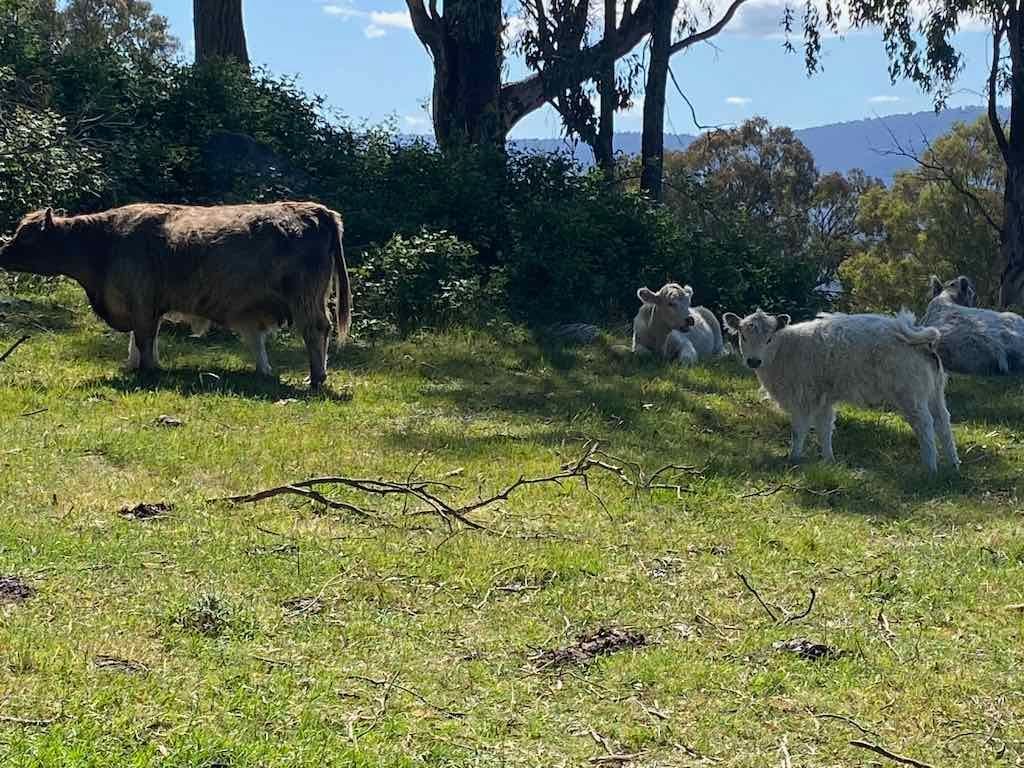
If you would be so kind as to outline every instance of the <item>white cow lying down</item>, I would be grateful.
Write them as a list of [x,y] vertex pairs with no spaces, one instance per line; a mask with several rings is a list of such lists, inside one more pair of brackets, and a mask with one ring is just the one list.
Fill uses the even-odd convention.
[[645,287],[639,289],[637,295],[643,304],[635,317],[632,349],[634,353],[642,354],[649,351],[669,360],[675,360],[687,365],[709,357],[721,356],[723,349],[722,332],[716,317],[706,307],[691,307],[693,287],[670,283],[663,286],[655,293]]
[[938,351],[947,370],[970,374],[1004,374],[1024,371],[1024,318],[1012,312],[1000,312],[990,309],[976,308],[976,293],[972,280],[962,275],[944,284],[934,275],[930,278],[932,298],[923,319],[923,324],[938,329],[942,335]]
[[738,335],[742,359],[752,368],[771,399],[792,418],[791,461],[800,460],[809,428],[817,432],[824,461],[833,461],[832,438],[836,403],[843,401],[861,405],[887,405],[899,410],[918,436],[922,461],[931,473],[937,472],[936,432],[949,461],[956,467],[960,466],[944,394],[946,377],[936,350],[940,335],[936,329],[917,326],[913,315],[905,310],[895,317],[878,315],[820,314],[815,320],[791,325],[789,315],[771,316],[759,310],[743,319],[729,312],[723,318],[728,332]]

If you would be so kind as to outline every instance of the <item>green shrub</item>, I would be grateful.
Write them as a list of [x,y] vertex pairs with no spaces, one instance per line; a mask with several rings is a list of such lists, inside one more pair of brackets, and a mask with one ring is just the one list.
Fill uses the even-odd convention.
[[504,302],[501,293],[503,282],[497,272],[482,273],[476,249],[447,232],[424,231],[411,237],[395,235],[383,246],[369,248],[360,266],[353,269],[354,303],[360,315],[361,332],[388,329],[404,334],[416,328],[467,324],[493,318]]

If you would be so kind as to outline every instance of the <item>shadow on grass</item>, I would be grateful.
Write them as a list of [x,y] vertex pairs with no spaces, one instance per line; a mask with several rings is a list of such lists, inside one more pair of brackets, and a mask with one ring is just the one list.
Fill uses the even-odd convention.
[[[593,347],[550,349],[526,344],[473,350],[458,344],[439,348],[428,343],[384,349],[369,365],[370,369],[389,370],[399,352],[419,358],[422,383],[418,399],[445,416],[510,418],[522,426],[520,434],[474,434],[469,430],[431,429],[426,425],[399,426],[383,433],[392,445],[478,456],[516,439],[551,447],[586,437],[600,438],[613,450],[652,468],[671,462],[709,464],[706,478],[734,486],[737,493],[786,483],[797,504],[805,509],[901,518],[910,504],[934,500],[975,502],[983,492],[1014,486],[1019,471],[1005,455],[989,454],[981,463],[968,465],[958,474],[942,464],[938,478],[929,477],[921,465],[916,437],[897,414],[841,408],[834,439],[839,464],[829,466],[816,460],[818,446],[812,437],[805,462],[795,468],[788,463],[789,419],[760,398],[755,378],[730,358],[686,370]],[[950,392],[951,406],[964,424],[997,416],[1002,424],[1024,425],[1024,404],[1008,402],[1020,385],[971,379]],[[529,427],[536,421],[544,427],[537,432]],[[993,399],[1007,401],[1004,406],[992,406]]]
[[76,326],[78,318],[72,310],[50,299],[39,297],[29,299],[13,297],[0,299],[0,328],[6,333],[30,334],[34,332],[59,332],[72,330]]
[[[945,469],[938,479],[929,478],[920,466],[916,441],[908,426],[891,414],[842,408],[834,440],[840,464],[828,467],[812,460],[795,469],[786,462],[790,421],[760,398],[755,378],[731,358],[688,369],[621,352],[607,343],[577,347],[530,341],[518,332],[458,331],[420,336],[370,347],[352,344],[331,349],[331,374],[352,377],[380,376],[410,379],[418,389],[416,403],[426,414],[380,428],[379,437],[401,450],[443,451],[467,455],[489,455],[515,441],[572,453],[571,442],[598,437],[613,451],[651,468],[670,462],[708,464],[706,479],[732,491],[737,499],[754,489],[788,483],[797,506],[845,513],[899,516],[914,502],[942,500],[954,511],[959,499],[975,502],[982,493],[1014,487],[1020,471],[1002,452],[985,453],[958,476]],[[127,347],[125,335],[99,332],[75,339],[70,353],[84,360],[109,359],[112,373],[82,386],[106,386],[121,392],[172,391],[185,396],[224,394],[264,401],[311,398],[308,389],[255,374],[245,350],[234,335],[218,330],[201,339],[190,339],[187,327],[168,325],[160,334],[164,371],[144,376],[122,371]],[[1024,427],[1024,379],[985,379],[954,377],[948,397],[957,425],[974,427],[998,424],[1017,431]],[[278,334],[269,344],[272,365],[287,378],[305,376],[308,369],[304,347],[292,333]],[[20,323],[69,330],[76,326],[77,314],[45,301],[17,303]],[[344,401],[351,397],[328,386],[327,398]],[[842,489],[825,497],[800,489]],[[468,425],[483,419],[499,424],[476,430]],[[436,415],[447,419],[447,425],[431,424]],[[1002,508],[993,503],[985,508],[998,515]]]

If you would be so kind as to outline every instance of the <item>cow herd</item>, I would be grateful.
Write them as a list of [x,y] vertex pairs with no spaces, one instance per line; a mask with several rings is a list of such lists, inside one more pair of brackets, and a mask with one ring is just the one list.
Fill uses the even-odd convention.
[[[186,322],[200,336],[214,323],[237,332],[249,348],[260,373],[271,374],[265,343],[266,334],[286,324],[294,325],[306,344],[312,388],[321,387],[326,379],[327,353],[332,326],[339,341],[344,340],[351,320],[351,293],[342,244],[343,229],[339,213],[309,201],[229,206],[130,205],[95,214],[63,217],[49,209],[25,215],[10,242],[0,248],[0,269],[73,278],[83,287],[96,314],[115,330],[129,333],[129,367],[145,370],[158,367],[157,338],[162,321]],[[872,314],[821,314],[808,322],[792,323],[790,317],[757,311],[743,318],[727,312],[720,322],[708,308],[692,305],[693,288],[669,282],[657,291],[639,288],[640,308],[634,320],[632,352],[652,354],[688,365],[725,354],[722,327],[734,338],[740,357],[755,373],[768,397],[790,416],[792,425],[791,460],[800,460],[810,429],[817,433],[823,460],[831,460],[836,404],[885,405],[900,411],[918,438],[923,463],[931,473],[937,472],[939,448],[953,468],[960,466],[945,398],[946,371],[1003,374],[1024,371],[1024,317],[977,307],[974,284],[963,275],[945,284],[932,276],[932,298],[921,324],[905,309],[895,316]]]
[[[769,315],[759,309],[745,318],[725,312],[722,326],[736,339],[739,356],[755,373],[767,397],[790,416],[792,428],[790,460],[801,460],[809,430],[817,433],[823,460],[833,460],[832,440],[837,402],[892,407],[902,414],[918,437],[922,462],[931,473],[938,471],[938,445],[954,469],[960,465],[945,398],[946,370],[974,374],[1004,374],[1024,371],[1024,318],[1015,314],[976,307],[977,293],[971,280],[963,275],[945,284],[933,275],[931,282],[932,297],[921,325],[906,309],[896,315],[821,313],[814,320],[793,324],[789,315]],[[669,283],[655,293],[644,286],[637,293],[642,305],[634,320],[633,353],[653,354],[685,364],[725,354],[716,320],[705,307],[691,307],[693,287]]]

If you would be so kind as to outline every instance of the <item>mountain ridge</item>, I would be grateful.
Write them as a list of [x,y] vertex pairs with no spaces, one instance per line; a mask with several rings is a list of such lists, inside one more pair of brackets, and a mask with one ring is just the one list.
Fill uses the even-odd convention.
[[[913,168],[913,159],[885,153],[894,147],[894,136],[904,148],[921,151],[925,144],[950,131],[957,122],[972,123],[986,114],[986,107],[968,106],[943,110],[937,113],[933,111],[909,112],[833,123],[793,130],[797,137],[808,147],[821,174],[837,171],[845,173],[858,168],[889,183],[897,171]],[[510,145],[520,150],[544,152],[560,151],[569,152],[586,167],[593,164],[590,148],[581,142],[574,146],[563,138],[549,139],[510,139]],[[615,151],[629,155],[640,155],[641,136],[640,132],[622,132],[615,135]],[[683,150],[699,136],[685,133],[665,135],[666,150]],[[1001,116],[1005,119],[1007,112],[1001,108]]]

